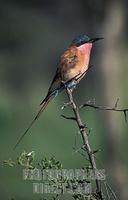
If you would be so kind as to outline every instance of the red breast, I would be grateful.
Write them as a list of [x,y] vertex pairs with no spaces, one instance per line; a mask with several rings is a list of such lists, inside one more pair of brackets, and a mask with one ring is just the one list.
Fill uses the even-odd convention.
[[92,43],[86,43],[84,44],[79,47],[77,47],[78,53],[79,63],[78,61],[79,68],[82,72],[83,74],[85,70],[86,71],[88,68],[90,56],[92,45]]

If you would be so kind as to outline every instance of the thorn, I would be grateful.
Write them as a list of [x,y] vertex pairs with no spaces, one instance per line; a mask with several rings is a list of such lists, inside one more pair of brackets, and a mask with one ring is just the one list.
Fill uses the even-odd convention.
[[119,101],[119,98],[117,98],[114,108],[118,108],[117,107]]
[[94,150],[90,153],[92,154],[95,154],[101,151],[101,149],[96,149],[98,150]]
[[87,135],[89,136],[91,132],[93,129],[86,126],[87,130],[88,130]]
[[82,147],[75,149],[74,147],[74,153],[80,152],[79,151],[83,148]]
[[66,104],[65,102],[61,108],[62,110],[67,107],[71,105],[71,102],[67,102]]
[[127,124],[127,111],[126,110],[122,111],[124,112],[125,121]]
[[91,103],[91,100],[89,100],[86,102],[87,104]]
[[88,131],[87,135],[89,136],[91,132],[91,129],[88,129]]
[[68,120],[75,120],[76,122],[76,118],[74,117],[68,117],[64,115],[62,115],[60,116]]
[[83,145],[81,148],[81,149],[86,150],[86,145]]

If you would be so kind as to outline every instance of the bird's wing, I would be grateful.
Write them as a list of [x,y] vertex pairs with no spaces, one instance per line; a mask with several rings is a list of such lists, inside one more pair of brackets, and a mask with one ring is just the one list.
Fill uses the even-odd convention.
[[74,47],[72,48],[70,48],[66,51],[65,52],[61,57],[59,63],[59,65],[57,69],[54,77],[49,88],[48,92],[46,97],[50,95],[57,90],[62,89],[60,88],[64,85],[63,84],[62,82],[64,81],[63,78],[63,74],[67,72],[67,70],[72,68],[75,67],[75,66],[78,61],[77,53],[77,49]]
[[77,50],[77,48],[75,47],[71,47],[66,51],[65,52],[61,57],[60,62],[60,68],[66,71],[67,70],[68,70],[75,67],[78,61]]
[[56,90],[60,89],[61,85],[61,69],[59,68],[57,68],[55,75],[53,79],[49,88],[48,93],[49,94],[55,91]]
[[61,57],[58,68],[57,69],[54,77],[48,90],[48,92],[45,98],[40,104],[41,105],[51,96],[56,96],[60,90],[61,91],[63,88],[64,90],[64,86],[63,82],[68,81],[69,81],[69,79],[65,80],[65,76],[68,70],[75,67],[75,66],[78,61],[77,55],[77,51],[75,47],[71,48],[70,48],[66,51],[65,52]]
[[61,89],[62,85],[61,77],[60,68],[57,68],[55,75],[52,81],[48,90],[48,92],[45,98],[40,104],[41,106],[45,100],[46,101],[50,96],[56,96],[56,95],[60,89]]

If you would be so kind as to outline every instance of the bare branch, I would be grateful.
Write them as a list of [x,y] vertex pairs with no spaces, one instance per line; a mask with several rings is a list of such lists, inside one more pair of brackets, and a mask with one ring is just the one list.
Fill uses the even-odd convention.
[[[83,143],[82,149],[87,152],[89,162],[90,162],[91,167],[94,173],[95,176],[96,174],[97,168],[95,158],[95,151],[92,151],[92,150],[89,143],[88,138],[88,133],[86,131],[86,125],[84,125],[80,117],[79,110],[79,109],[76,105],[73,98],[72,93],[72,91],[68,88],[66,89],[68,97],[69,98],[70,104],[73,110],[74,114],[75,117],[74,117],[79,129],[79,133],[80,132],[82,137]],[[103,198],[101,188],[101,181],[96,178],[95,182],[96,184],[96,194],[98,199],[103,200]],[[66,119],[68,119],[67,116]],[[70,117],[69,119],[71,119]]]
[[61,115],[61,117],[62,117],[69,120],[75,120],[76,122],[76,118],[74,117],[68,117],[64,115]]
[[114,106],[114,107],[105,106],[101,106],[97,105],[94,103],[88,103],[88,102],[84,104],[79,107],[80,109],[86,107],[88,107],[99,110],[107,111],[122,112],[123,112],[125,120],[126,123],[127,121],[127,116],[128,108],[120,108],[116,107],[118,106],[118,102],[119,100],[118,98]]

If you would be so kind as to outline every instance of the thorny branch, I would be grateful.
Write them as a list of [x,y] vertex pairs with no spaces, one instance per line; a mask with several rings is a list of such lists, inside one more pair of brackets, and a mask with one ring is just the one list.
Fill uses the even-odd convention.
[[[77,124],[79,128],[79,133],[80,131],[83,141],[83,145],[78,151],[81,149],[85,150],[88,156],[88,158],[85,157],[90,163],[94,173],[95,176],[96,174],[97,168],[95,158],[95,152],[96,154],[98,150],[94,151],[91,148],[88,139],[87,126],[82,123],[79,112],[80,109],[88,107],[99,110],[106,111],[122,112],[124,114],[125,122],[127,122],[127,116],[128,108],[119,108],[118,105],[119,100],[118,98],[114,105],[115,106],[109,107],[111,106],[102,106],[96,105],[95,101],[89,101],[82,105],[78,107],[77,107],[75,103],[72,95],[72,91],[71,90],[67,88],[67,93],[69,98],[69,102],[64,104],[62,108],[63,109],[68,106],[72,106],[73,112],[74,112],[74,116],[68,117],[64,115],[60,115],[64,118],[68,120],[76,121]],[[95,181],[96,185],[96,197],[94,198],[98,199],[103,200],[103,197],[101,185],[101,180],[96,179]],[[114,198],[115,199],[116,199],[115,192],[114,194],[112,190],[112,194]],[[84,156],[85,156],[85,154],[81,154]]]
[[122,112],[124,114],[125,122],[127,122],[127,116],[128,108],[125,108],[121,109],[116,106],[118,106],[118,102],[119,100],[118,98],[114,106],[113,107],[105,106],[99,106],[94,103],[90,102],[88,102],[84,104],[79,107],[80,109],[85,107],[89,107],[94,109],[106,111],[111,111]]
[[94,152],[92,150],[88,140],[88,135],[86,131],[86,125],[84,125],[82,121],[79,113],[79,109],[76,105],[73,98],[72,93],[72,91],[68,88],[66,89],[69,100],[70,103],[66,104],[72,106],[73,111],[74,113],[74,117],[67,117],[63,115],[61,116],[67,119],[75,120],[79,128],[79,130],[81,134],[83,140],[83,144],[82,149],[83,149],[87,152],[88,158],[89,161],[94,174],[96,178],[95,180],[96,186],[96,193],[97,199],[102,200],[103,200],[102,192],[101,187],[101,180],[98,180],[97,175],[97,168],[95,158]]

